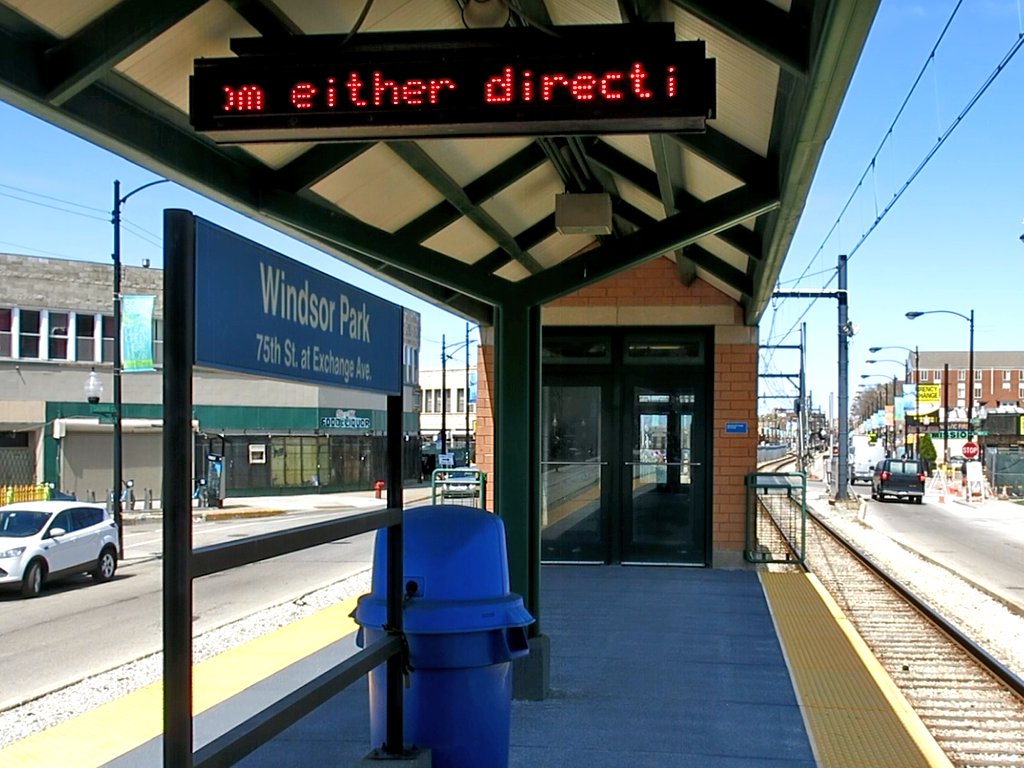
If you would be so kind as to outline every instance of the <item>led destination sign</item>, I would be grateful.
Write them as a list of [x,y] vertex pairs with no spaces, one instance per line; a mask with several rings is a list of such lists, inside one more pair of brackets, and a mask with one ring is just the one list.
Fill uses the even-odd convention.
[[607,30],[596,35],[601,45],[583,45],[586,38],[577,28],[571,39],[526,47],[515,45],[459,46],[457,42],[426,48],[397,47],[332,55],[330,49],[311,45],[316,54],[244,55],[231,59],[197,59],[190,87],[192,126],[220,142],[278,141],[446,136],[527,135],[558,133],[675,132],[704,130],[705,120],[714,116],[715,60],[706,58],[703,41],[678,42],[659,33],[644,41],[634,34],[611,46]]

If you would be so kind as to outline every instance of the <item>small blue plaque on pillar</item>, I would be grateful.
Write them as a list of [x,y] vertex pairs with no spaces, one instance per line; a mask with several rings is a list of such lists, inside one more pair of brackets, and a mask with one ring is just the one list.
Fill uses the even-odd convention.
[[732,434],[746,434],[748,431],[748,426],[746,421],[728,421],[725,425],[725,432]]

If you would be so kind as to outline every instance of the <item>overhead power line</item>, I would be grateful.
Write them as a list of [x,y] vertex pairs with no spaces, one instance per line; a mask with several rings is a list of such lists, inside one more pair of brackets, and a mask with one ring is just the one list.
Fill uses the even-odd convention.
[[[848,260],[856,253],[943,145],[965,118],[996,79],[1005,69],[1024,44],[1024,33],[1019,32],[1017,39],[958,115],[941,135],[885,207],[877,213],[876,218],[847,254]],[[882,145],[876,153],[853,193],[826,237],[797,282],[804,276],[813,264],[838,226],[840,221],[867,175],[872,168],[886,140],[892,132],[894,126],[890,126]],[[813,299],[781,338],[785,339],[795,331],[817,301]],[[827,289],[837,277],[836,267],[814,274],[832,273],[821,289]],[[929,62],[934,56],[934,52],[949,26],[948,21],[929,57]],[[902,112],[911,94],[910,93],[897,114],[897,119]],[[914,88],[919,83],[924,69],[915,81]],[[961,4],[961,0],[954,10],[954,15]],[[775,308],[777,309],[784,303],[785,299]]]

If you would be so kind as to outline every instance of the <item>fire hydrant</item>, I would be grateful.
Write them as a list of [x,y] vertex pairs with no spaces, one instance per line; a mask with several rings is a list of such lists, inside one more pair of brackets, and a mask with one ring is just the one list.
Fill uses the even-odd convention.
[[375,498],[379,499],[382,498],[382,492],[385,487],[385,481],[378,479],[374,484]]

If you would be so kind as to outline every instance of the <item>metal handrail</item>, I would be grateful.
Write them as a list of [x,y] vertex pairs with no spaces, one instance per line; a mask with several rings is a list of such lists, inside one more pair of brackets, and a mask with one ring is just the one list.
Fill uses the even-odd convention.
[[342,519],[322,522],[194,549],[192,553],[191,572],[193,578],[204,576],[343,539],[381,528],[402,523],[402,510],[395,508],[353,515]]
[[[192,768],[228,768],[252,752],[379,665],[403,653],[402,639],[396,634],[390,634],[360,651],[254,715],[192,754]],[[193,579],[354,536],[381,528],[393,529],[403,523],[403,511],[400,507],[353,515],[342,519],[322,522],[194,549],[190,558],[190,575]]]
[[382,663],[402,652],[401,639],[392,634],[375,642],[268,707],[193,753],[193,768],[228,768],[252,752]]

